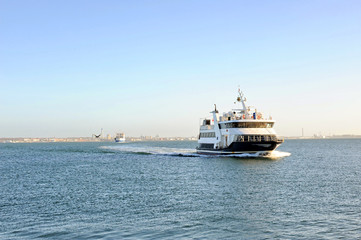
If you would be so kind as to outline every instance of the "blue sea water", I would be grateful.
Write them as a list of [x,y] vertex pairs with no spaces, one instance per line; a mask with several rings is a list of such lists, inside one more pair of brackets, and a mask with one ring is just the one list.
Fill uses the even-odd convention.
[[119,144],[113,143],[56,143],[0,144],[0,239],[210,239],[361,239],[361,139],[338,139],[334,140],[287,140],[271,158],[248,155],[228,157],[204,157],[193,153],[197,142],[144,142]]

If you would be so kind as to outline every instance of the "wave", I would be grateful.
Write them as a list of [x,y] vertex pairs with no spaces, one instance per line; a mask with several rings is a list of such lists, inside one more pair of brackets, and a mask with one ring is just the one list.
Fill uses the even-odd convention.
[[122,146],[103,146],[99,148],[106,149],[112,151],[117,151],[145,155],[162,155],[169,156],[192,157],[222,157],[245,158],[257,158],[274,159],[278,159],[290,156],[291,153],[279,151],[275,151],[268,153],[261,152],[253,153],[234,154],[224,155],[210,155],[198,154],[195,149],[181,148],[159,147],[144,147]]

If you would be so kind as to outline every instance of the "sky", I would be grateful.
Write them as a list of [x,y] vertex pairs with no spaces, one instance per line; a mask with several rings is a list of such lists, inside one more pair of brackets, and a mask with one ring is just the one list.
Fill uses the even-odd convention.
[[248,104],[276,120],[275,129],[281,136],[301,136],[303,127],[305,136],[316,134],[361,134],[361,1],[306,0],[302,1],[201,1],[160,1],[58,0],[0,0],[0,137],[85,137],[99,132],[102,127],[105,133],[125,132],[127,136],[158,135],[162,137],[181,136],[197,136],[199,129],[199,119],[208,116],[216,103],[219,112],[229,112],[236,98],[238,86],[244,93]]

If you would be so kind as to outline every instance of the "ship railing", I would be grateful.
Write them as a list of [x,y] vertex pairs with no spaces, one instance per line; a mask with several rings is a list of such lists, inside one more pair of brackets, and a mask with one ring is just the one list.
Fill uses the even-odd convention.
[[229,120],[268,120],[268,119],[261,117],[255,119],[254,117],[253,119],[253,116],[248,117],[250,118],[241,117],[235,116],[237,117],[233,117]]
[[272,120],[272,117],[259,117],[255,118],[251,115],[250,114],[249,118],[248,118],[241,116],[237,116],[227,117],[221,116],[219,119],[219,121],[223,121],[240,120],[265,120],[269,121],[267,120]]

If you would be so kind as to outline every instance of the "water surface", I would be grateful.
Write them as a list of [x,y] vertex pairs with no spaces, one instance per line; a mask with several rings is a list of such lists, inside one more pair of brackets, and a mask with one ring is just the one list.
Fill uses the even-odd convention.
[[32,239],[36,238],[61,239],[187,239],[332,239],[339,238],[352,239],[361,238],[361,139],[344,139],[339,140],[287,140],[278,150],[276,158],[270,159],[256,156],[212,157],[199,156],[193,152],[197,142],[144,142],[120,144],[110,143],[56,143],[0,144],[0,239]]

